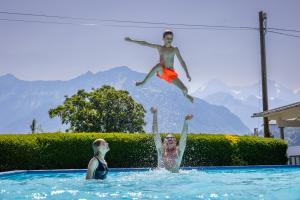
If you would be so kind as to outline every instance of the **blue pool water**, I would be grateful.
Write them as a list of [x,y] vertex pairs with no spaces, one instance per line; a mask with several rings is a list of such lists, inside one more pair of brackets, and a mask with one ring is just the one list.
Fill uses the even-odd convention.
[[33,171],[8,174],[0,174],[0,199],[51,199],[68,200],[75,199],[80,200],[93,199],[170,199],[174,200],[179,199],[243,199],[247,200],[256,199],[270,199],[274,200],[279,199],[300,199],[300,167],[272,167],[262,168],[255,167],[253,168],[216,168],[213,170],[209,169],[184,169],[177,173],[170,173],[164,170],[119,170],[110,172],[107,179],[103,181],[91,180],[86,182],[84,170],[71,171],[67,172],[56,171],[48,172],[50,171],[41,172]]

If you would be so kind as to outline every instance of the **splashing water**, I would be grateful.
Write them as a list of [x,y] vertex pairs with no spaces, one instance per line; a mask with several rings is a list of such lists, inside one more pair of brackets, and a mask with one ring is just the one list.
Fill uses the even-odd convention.
[[50,172],[26,173],[22,173],[6,176],[0,176],[0,199],[76,199],[80,200],[95,199],[181,199],[259,199],[300,199],[300,168],[254,168],[252,169],[200,170],[182,170],[178,173],[171,173],[165,170],[132,171],[110,172],[107,179],[103,181],[97,180],[93,180],[85,181],[85,172],[78,172],[74,173],[66,172],[48,173]]

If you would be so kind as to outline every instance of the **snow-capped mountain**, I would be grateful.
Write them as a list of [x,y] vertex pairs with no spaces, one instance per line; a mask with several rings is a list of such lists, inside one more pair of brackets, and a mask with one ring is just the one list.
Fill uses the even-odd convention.
[[189,113],[195,115],[189,126],[190,132],[199,133],[226,133],[245,134],[250,131],[242,122],[239,118],[223,106],[212,105],[201,99],[197,98],[193,104],[189,102],[175,86],[170,85],[155,77],[144,86],[140,87],[135,87],[135,82],[144,78],[145,74],[133,71],[127,67],[116,67],[109,70],[96,73],[88,72],[68,81],[26,81],[20,80],[9,74],[0,77],[0,108],[1,112],[0,117],[0,133],[29,133],[29,125],[33,118],[36,118],[44,131],[52,131],[65,130],[66,126],[62,126],[59,119],[49,119],[48,114],[48,110],[62,103],[65,95],[72,95],[79,89],[92,90],[90,89],[100,87],[105,84],[110,85],[118,89],[128,90],[130,94],[137,102],[141,103],[148,112],[145,119],[147,123],[145,130],[150,133],[152,120],[149,110],[153,105],[158,107],[159,132],[180,132],[184,116]]
[[[223,105],[236,115],[252,130],[252,129],[261,125],[261,120],[256,118],[255,119],[251,118],[251,115],[256,112],[262,112],[261,82],[258,82],[249,86],[242,87],[238,86],[230,86],[219,80],[215,79],[200,86],[199,89],[194,92],[193,95],[203,99],[208,102],[215,105]],[[294,91],[272,80],[268,80],[268,87],[269,109],[295,102],[300,101],[300,93],[298,89]]]

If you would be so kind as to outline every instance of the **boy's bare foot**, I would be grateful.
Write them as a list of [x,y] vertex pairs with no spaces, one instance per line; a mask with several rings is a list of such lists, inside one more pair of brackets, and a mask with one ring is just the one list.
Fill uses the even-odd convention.
[[142,81],[138,82],[136,82],[136,86],[141,86],[145,83]]
[[193,97],[188,94],[186,94],[186,96],[188,99],[189,100],[193,103],[194,99]]

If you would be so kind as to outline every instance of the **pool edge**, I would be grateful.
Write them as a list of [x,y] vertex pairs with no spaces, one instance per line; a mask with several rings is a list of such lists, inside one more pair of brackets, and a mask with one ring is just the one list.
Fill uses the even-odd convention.
[[[245,166],[209,166],[189,167],[181,167],[181,169],[188,170],[223,170],[244,169],[258,169],[279,168],[300,168],[300,165],[249,165]],[[50,173],[77,173],[86,172],[86,169],[48,169],[50,170],[44,169],[40,169],[42,170],[18,170],[6,171],[0,172],[0,177],[13,175],[23,173],[41,173],[45,172]],[[137,171],[147,171],[152,169],[154,168],[110,168],[109,171],[116,172]]]

